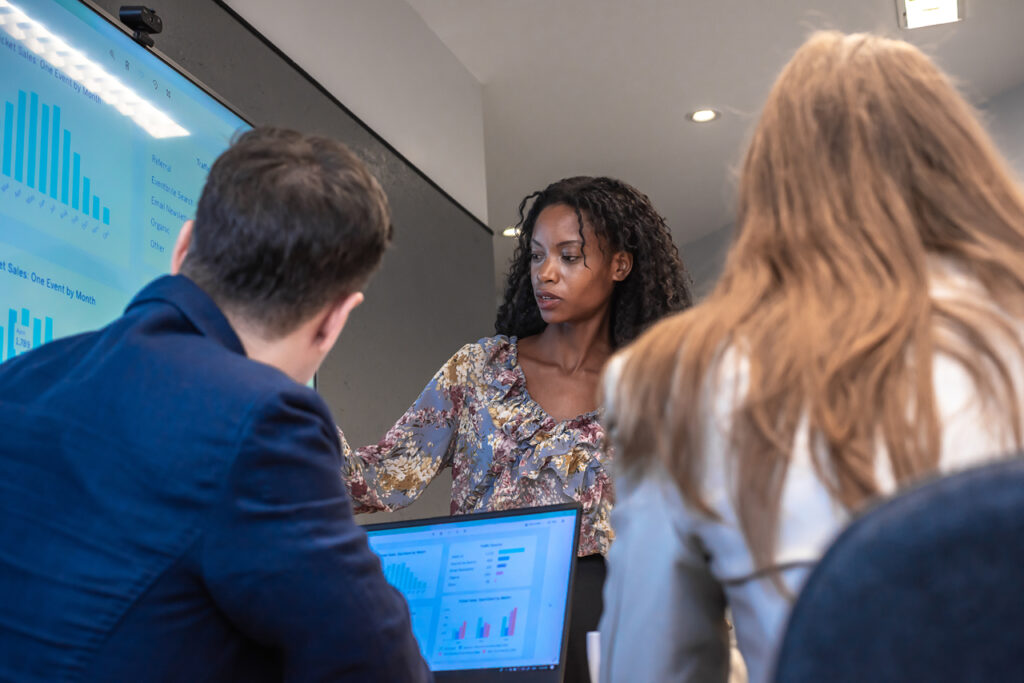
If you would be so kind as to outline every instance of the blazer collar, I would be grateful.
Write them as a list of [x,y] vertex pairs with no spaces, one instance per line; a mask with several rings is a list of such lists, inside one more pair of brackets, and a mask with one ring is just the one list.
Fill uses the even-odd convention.
[[126,313],[136,307],[151,302],[161,302],[170,304],[179,310],[201,334],[214,339],[230,350],[246,356],[243,345],[227,319],[215,303],[201,288],[188,278],[182,275],[166,275],[153,280],[136,295],[126,308]]

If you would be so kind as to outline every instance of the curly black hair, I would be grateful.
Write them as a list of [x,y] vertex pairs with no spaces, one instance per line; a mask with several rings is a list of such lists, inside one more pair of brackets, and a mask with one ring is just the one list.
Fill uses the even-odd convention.
[[546,327],[534,298],[530,267],[531,243],[536,220],[541,211],[548,206],[563,204],[576,210],[580,237],[584,241],[583,226],[585,219],[597,235],[605,240],[613,251],[625,251],[633,255],[633,267],[626,279],[616,284],[612,297],[610,329],[612,348],[618,348],[637,337],[647,326],[669,313],[687,308],[692,305],[691,279],[682,262],[664,219],[652,206],[648,197],[624,182],[606,177],[577,176],[560,180],[524,198],[519,206],[518,241],[508,274],[504,301],[498,310],[495,326],[496,333],[523,338],[540,332]]

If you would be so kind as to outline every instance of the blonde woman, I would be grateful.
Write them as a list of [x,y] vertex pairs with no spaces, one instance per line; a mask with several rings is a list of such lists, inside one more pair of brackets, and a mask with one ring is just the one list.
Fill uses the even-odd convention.
[[607,428],[618,459],[617,502],[602,625],[602,681],[725,681],[728,651],[722,612],[728,604],[752,682],[766,680],[792,599],[804,576],[854,510],[913,481],[984,461],[1021,446],[1024,309],[1024,198],[971,108],[930,60],[909,44],[867,35],[815,34],[795,53],[770,94],[742,167],[736,235],[718,285],[701,305],[661,322],[615,357],[605,375]]

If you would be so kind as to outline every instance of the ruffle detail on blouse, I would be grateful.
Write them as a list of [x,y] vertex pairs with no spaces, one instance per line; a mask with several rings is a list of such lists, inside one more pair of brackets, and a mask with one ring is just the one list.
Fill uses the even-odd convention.
[[[544,469],[549,469],[557,475],[568,496],[573,494],[568,488],[571,477],[584,471],[591,461],[603,459],[604,432],[595,411],[560,422],[555,421],[528,393],[524,374],[518,362],[515,339],[499,335],[480,341],[485,347],[487,375],[484,379],[489,390],[488,409],[499,433],[495,434],[494,451],[495,455],[490,471],[495,474],[508,470],[513,481],[523,478],[536,480]],[[581,450],[578,457],[572,457],[571,452]]]
[[525,391],[525,378],[518,366],[517,355],[512,339],[504,335],[496,336],[482,339],[478,342],[484,350],[484,361],[482,365],[483,374],[482,378],[488,388],[487,403],[506,400],[514,391],[521,393]]

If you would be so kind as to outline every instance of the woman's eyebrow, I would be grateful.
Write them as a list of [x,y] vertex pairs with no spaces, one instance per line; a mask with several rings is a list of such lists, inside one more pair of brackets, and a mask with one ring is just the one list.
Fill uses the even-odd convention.
[[[554,245],[555,247],[559,247],[575,245],[581,245],[584,243],[582,241],[577,239],[578,240],[569,240],[560,242]],[[535,239],[531,240],[531,244],[540,247],[544,246]]]

